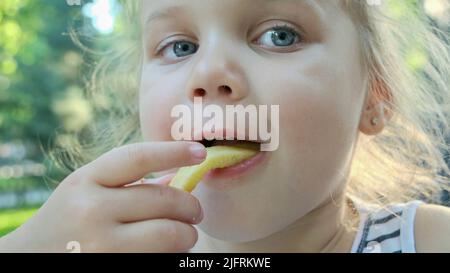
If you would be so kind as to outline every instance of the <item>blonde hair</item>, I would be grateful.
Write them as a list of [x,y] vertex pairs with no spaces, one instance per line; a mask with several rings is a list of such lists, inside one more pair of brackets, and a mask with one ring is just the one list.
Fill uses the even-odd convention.
[[[354,21],[359,33],[363,59],[368,72],[369,82],[368,91],[379,97],[388,97],[387,106],[394,115],[380,134],[374,137],[361,136],[357,145],[351,169],[348,187],[348,194],[367,201],[377,202],[383,205],[388,203],[403,202],[420,197],[430,202],[439,202],[439,192],[449,187],[449,168],[444,159],[444,152],[450,150],[445,138],[450,136],[450,92],[449,87],[450,66],[448,36],[433,25],[422,9],[405,6],[411,5],[411,1],[386,1],[380,6],[369,5],[364,1],[345,0],[341,3]],[[419,52],[425,56],[420,67],[407,63],[407,57]],[[402,14],[394,14],[391,7],[395,5],[405,5]]]
[[[381,133],[373,138],[361,135],[357,144],[350,172],[347,194],[369,202],[384,204],[395,202],[403,202],[421,197],[438,202],[438,193],[447,187],[450,171],[443,158],[442,152],[450,150],[444,136],[450,136],[449,116],[450,106],[449,76],[450,65],[448,35],[435,28],[422,10],[416,8],[398,18],[392,15],[389,10],[389,2],[378,7],[369,5],[364,1],[341,0],[342,5],[354,22],[359,32],[363,64],[368,72],[369,84],[366,91],[373,92],[377,96],[390,96],[387,107],[395,114]],[[111,51],[105,53],[96,65],[87,89],[89,101],[107,100],[103,107],[96,106],[99,111],[97,120],[85,128],[73,138],[55,148],[52,154],[59,166],[73,171],[114,147],[142,140],[139,128],[138,92],[142,55],[142,47],[140,31],[136,30],[140,1],[121,1],[126,11],[122,30],[113,40]],[[410,54],[411,41],[418,45],[418,52],[425,55],[420,68],[406,62],[405,55]],[[406,5],[408,1],[394,0]]]

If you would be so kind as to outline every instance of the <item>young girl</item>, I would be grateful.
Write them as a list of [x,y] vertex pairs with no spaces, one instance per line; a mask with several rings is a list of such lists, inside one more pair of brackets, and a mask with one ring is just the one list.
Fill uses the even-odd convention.
[[[49,200],[27,223],[0,240],[1,251],[66,251],[67,242],[77,241],[83,252],[111,251],[182,252],[450,252],[450,209],[418,201],[438,202],[439,194],[447,185],[450,171],[441,154],[450,149],[444,138],[450,134],[449,46],[444,42],[448,36],[434,29],[423,11],[407,1],[295,0],[227,0],[144,0],[124,2],[131,26],[95,70],[92,101],[106,95],[112,103],[104,108],[110,112],[91,127],[90,142],[72,142],[63,153],[75,169],[57,188]],[[279,105],[279,149],[264,154],[261,160],[249,164],[237,175],[212,176],[203,180],[191,194],[167,186],[176,168],[200,163],[206,156],[205,146],[197,142],[173,140],[171,110],[176,105],[192,106],[194,97],[202,97],[204,104],[229,105]],[[156,177],[135,183],[151,173]]]

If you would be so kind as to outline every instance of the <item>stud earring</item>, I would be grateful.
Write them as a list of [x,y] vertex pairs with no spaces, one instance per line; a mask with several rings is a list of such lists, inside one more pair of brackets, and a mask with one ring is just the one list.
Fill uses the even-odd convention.
[[374,117],[373,119],[372,117],[371,124],[374,126],[378,125],[379,121],[380,120],[376,117]]

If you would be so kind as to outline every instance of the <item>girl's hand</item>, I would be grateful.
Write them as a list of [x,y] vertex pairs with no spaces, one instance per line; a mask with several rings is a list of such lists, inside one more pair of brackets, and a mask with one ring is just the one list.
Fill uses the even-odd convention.
[[82,252],[184,252],[193,247],[197,240],[197,231],[192,225],[200,222],[203,216],[199,201],[191,194],[161,184],[131,184],[152,172],[201,163],[207,155],[204,145],[193,142],[147,142],[128,145],[113,149],[69,175],[57,188],[49,199],[29,221],[15,231],[0,239],[0,252],[66,252],[73,241],[80,246]]

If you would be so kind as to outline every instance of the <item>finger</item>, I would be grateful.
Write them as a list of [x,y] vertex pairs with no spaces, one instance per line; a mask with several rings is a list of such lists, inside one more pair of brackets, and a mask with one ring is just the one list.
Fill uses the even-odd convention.
[[173,173],[161,177],[152,179],[148,179],[144,180],[143,184],[154,184],[168,186],[173,178],[173,177],[177,174]]
[[181,141],[177,142],[148,142],[131,144],[114,149],[104,154],[92,162],[79,169],[88,179],[102,185],[109,187],[117,187],[132,183],[144,177],[150,172],[159,171],[176,167],[198,164],[204,160],[206,156],[206,149],[202,144],[195,142],[190,142]]
[[117,189],[112,189],[112,194],[110,198],[115,205],[110,207],[115,209],[115,219],[120,222],[124,223],[129,222],[134,222],[159,218],[164,218],[181,221],[188,223],[195,224],[199,223],[202,219],[203,215],[199,200],[193,195],[171,187],[159,185],[146,184]]
[[171,174],[168,174],[160,177],[147,179],[142,179],[131,184],[125,185],[128,186],[133,186],[145,184],[165,185],[168,185],[171,181],[172,179],[175,175],[175,173]]
[[155,219],[153,220],[124,224],[116,227],[117,239],[117,244],[120,245],[120,251],[127,252],[183,252],[187,251],[193,247],[197,241],[198,237],[197,231],[193,226],[177,221],[165,219]]

